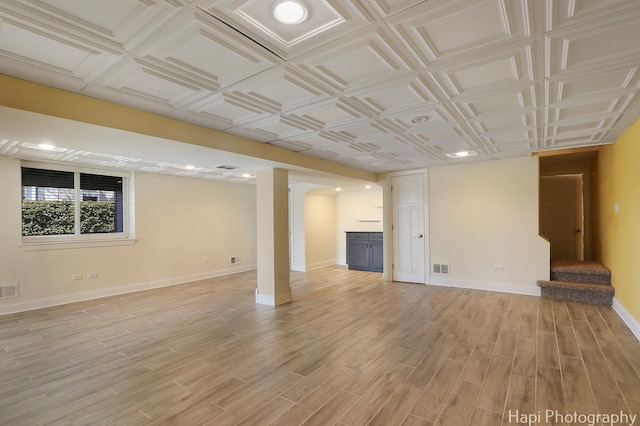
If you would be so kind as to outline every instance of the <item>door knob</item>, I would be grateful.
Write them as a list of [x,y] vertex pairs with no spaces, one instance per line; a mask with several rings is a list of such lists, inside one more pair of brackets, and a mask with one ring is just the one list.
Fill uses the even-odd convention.
[[419,236],[417,237],[413,237],[418,239],[420,238],[423,238],[423,234],[419,234]]
[[578,229],[573,232],[575,233],[580,233],[583,231],[580,229]]

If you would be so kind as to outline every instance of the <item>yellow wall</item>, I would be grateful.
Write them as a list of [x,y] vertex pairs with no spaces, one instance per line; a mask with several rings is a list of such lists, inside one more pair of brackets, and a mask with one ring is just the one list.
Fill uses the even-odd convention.
[[[599,190],[599,235],[601,259],[602,263],[612,270],[612,283],[616,290],[615,298],[636,320],[640,322],[640,269],[638,265],[640,250],[640,168],[638,164],[640,157],[640,119],[613,144],[603,147],[599,154],[598,186]],[[614,207],[617,202],[619,206],[619,212],[615,214]]]

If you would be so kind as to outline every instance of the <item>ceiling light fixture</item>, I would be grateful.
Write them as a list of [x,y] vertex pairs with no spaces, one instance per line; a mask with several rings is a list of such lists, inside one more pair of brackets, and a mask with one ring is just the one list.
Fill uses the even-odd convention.
[[471,150],[460,150],[462,151],[458,151],[451,153],[446,153],[445,155],[449,158],[455,159],[456,158],[462,158],[474,156],[478,155],[477,151]]
[[372,187],[370,185],[366,185],[365,188],[365,189],[369,189]]
[[251,178],[251,174],[247,173],[245,173],[241,175],[243,176],[241,177],[246,178]]
[[338,188],[337,186],[336,191],[338,191],[338,192],[342,190],[339,186]]
[[418,116],[412,119],[411,122],[414,123],[414,124],[427,122],[430,118],[429,116],[425,115],[423,116]]
[[47,143],[42,143],[37,146],[41,149],[51,151],[55,150],[56,148],[53,144]]
[[184,168],[187,170],[194,170],[197,168],[193,165],[186,165]]
[[306,8],[301,4],[297,2],[293,1],[285,1],[276,5],[274,11],[274,15],[276,19],[280,22],[285,24],[292,25],[298,24],[302,22],[306,19],[308,14]]

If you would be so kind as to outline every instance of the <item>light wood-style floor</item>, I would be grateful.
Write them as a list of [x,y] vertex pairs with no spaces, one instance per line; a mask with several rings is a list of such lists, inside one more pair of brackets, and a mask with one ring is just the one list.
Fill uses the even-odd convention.
[[610,308],[548,301],[536,297],[381,281],[381,274],[352,271],[333,266],[304,274],[292,274],[294,303],[274,308],[254,304],[255,273],[249,273],[172,287],[0,317],[0,425],[76,424],[277,425],[476,425],[525,424],[508,414],[540,414],[544,425],[546,408],[563,413],[640,413],[640,344]]

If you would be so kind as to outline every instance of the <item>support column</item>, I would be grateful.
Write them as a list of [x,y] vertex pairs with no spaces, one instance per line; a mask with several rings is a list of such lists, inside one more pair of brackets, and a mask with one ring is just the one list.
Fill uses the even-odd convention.
[[283,169],[268,169],[257,172],[257,276],[256,303],[274,306],[290,302],[291,298],[289,275],[289,246],[288,205],[288,171]]

